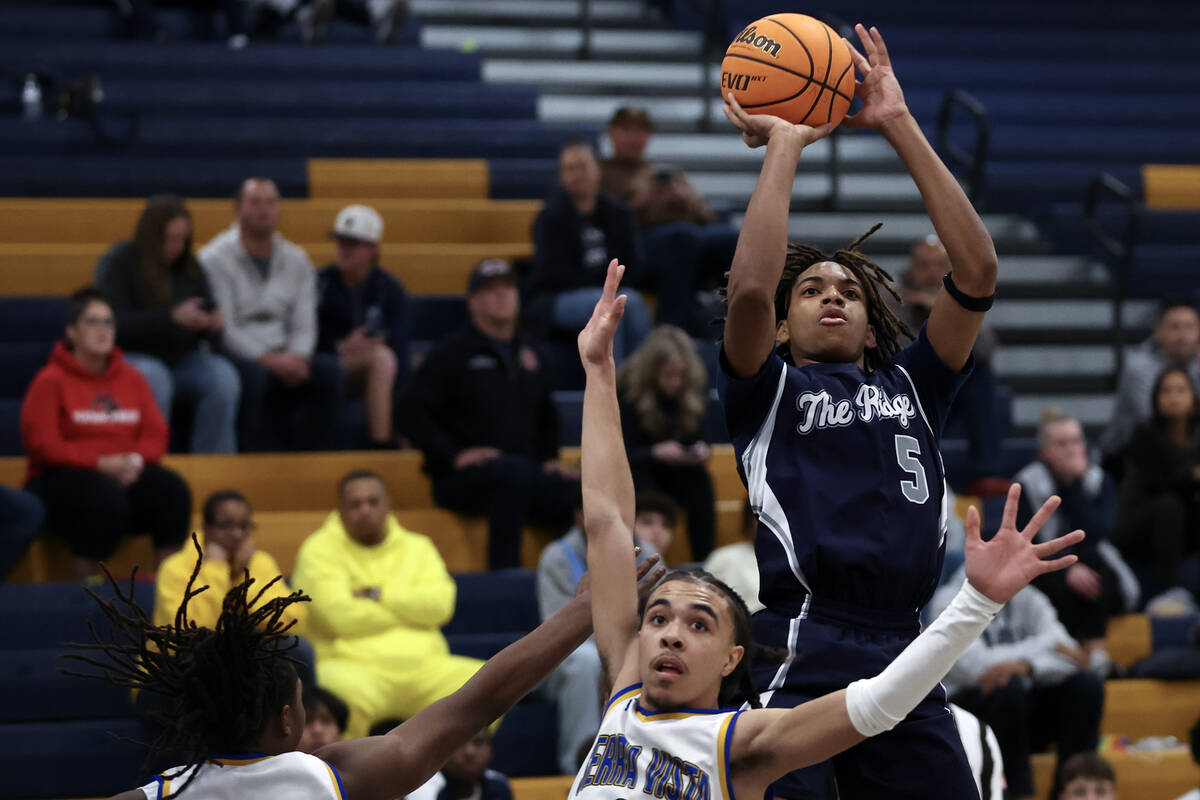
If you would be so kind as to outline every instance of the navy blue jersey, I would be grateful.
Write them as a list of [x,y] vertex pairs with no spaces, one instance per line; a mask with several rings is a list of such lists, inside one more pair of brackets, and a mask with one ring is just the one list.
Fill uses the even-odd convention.
[[799,368],[788,365],[776,351],[754,376],[744,379],[732,376],[722,351],[718,387],[742,476],[759,522],[755,545],[760,574],[760,600],[772,610],[802,613],[807,596],[859,608],[913,613],[929,599],[937,583],[943,553],[947,495],[938,441],[953,398],[972,366],[957,374],[940,360],[922,328],[916,340],[897,354],[891,366],[869,373],[854,364],[811,364]]

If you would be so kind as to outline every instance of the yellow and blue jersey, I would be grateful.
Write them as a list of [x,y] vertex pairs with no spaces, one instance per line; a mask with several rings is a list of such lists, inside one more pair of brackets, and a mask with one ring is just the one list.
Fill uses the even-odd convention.
[[667,712],[646,711],[640,703],[642,688],[640,682],[618,692],[606,706],[598,735],[573,784],[568,800],[620,800],[642,794],[661,800],[734,800],[730,772],[730,754],[735,726],[741,711],[684,709]]
[[[216,757],[199,767],[184,796],[193,800],[240,800],[247,797],[264,798],[305,798],[309,800],[344,800],[340,776],[334,767],[316,756],[298,752],[289,752],[273,756],[259,755]],[[174,796],[195,770],[176,768],[165,771],[141,788],[148,800],[165,800]]]

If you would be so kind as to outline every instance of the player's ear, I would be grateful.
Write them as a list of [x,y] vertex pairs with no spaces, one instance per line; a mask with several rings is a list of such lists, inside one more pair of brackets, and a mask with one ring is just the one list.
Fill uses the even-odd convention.
[[877,340],[874,325],[868,324],[866,334],[866,340],[865,349],[874,349],[877,345]]
[[775,339],[777,343],[785,343],[789,341],[790,337],[787,319],[782,319],[777,324],[777,330]]
[[723,665],[721,673],[722,678],[729,676],[736,668],[741,661],[744,655],[744,647],[740,645],[734,645],[729,648],[727,662]]

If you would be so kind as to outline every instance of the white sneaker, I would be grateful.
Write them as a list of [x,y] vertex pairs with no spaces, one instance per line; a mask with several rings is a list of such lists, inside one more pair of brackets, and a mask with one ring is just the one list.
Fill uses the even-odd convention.
[[249,42],[247,35],[243,34],[235,34],[229,38],[228,43],[229,48],[233,50],[240,50],[246,48]]
[[1151,616],[1160,617],[1182,617],[1197,611],[1197,605],[1195,600],[1187,589],[1181,586],[1176,586],[1160,594],[1148,602],[1146,608],[1146,613]]

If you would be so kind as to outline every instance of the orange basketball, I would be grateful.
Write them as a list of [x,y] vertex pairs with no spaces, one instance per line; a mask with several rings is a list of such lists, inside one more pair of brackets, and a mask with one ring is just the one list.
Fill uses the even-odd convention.
[[750,114],[771,114],[792,122],[815,126],[831,122],[838,125],[846,114],[854,95],[855,77],[849,50],[839,35],[823,22],[807,15],[791,13],[778,13],[763,18],[746,27],[729,46],[722,64],[721,91],[725,99],[732,92],[741,106]]

